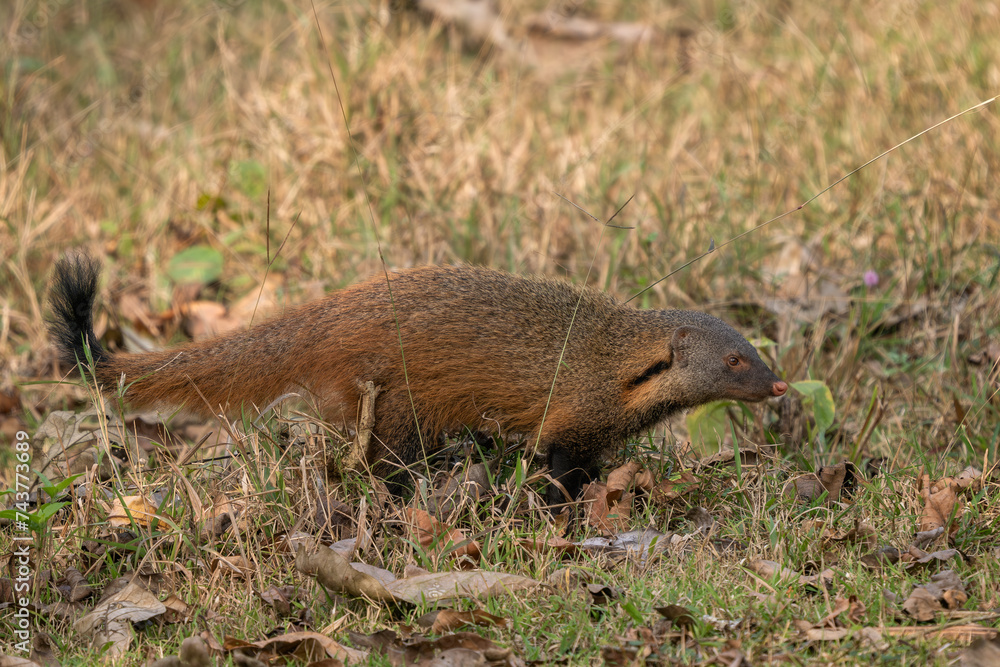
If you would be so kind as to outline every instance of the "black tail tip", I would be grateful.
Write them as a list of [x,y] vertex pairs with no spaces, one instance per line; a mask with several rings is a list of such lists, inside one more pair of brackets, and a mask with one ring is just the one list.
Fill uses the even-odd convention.
[[101,268],[101,262],[83,253],[69,253],[56,263],[50,297],[50,305],[53,317],[48,326],[50,334],[59,349],[61,361],[72,367],[87,360],[87,346],[94,363],[107,357],[93,330],[93,309]]

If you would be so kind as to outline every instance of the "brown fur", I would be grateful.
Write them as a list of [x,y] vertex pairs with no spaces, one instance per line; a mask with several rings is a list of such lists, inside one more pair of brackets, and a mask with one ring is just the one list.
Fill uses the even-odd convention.
[[[596,474],[605,453],[657,424],[670,414],[717,399],[761,400],[787,390],[741,335],[717,318],[693,311],[638,311],[605,294],[554,280],[520,277],[481,267],[424,267],[390,273],[391,300],[384,275],[336,292],[246,330],[156,353],[110,355],[100,348],[89,327],[95,289],[97,265],[83,256],[59,262],[51,301],[56,318],[52,328],[68,362],[83,356],[83,339],[89,340],[97,384],[108,393],[123,383],[125,400],[133,406],[184,406],[191,411],[235,413],[249,406],[263,406],[286,391],[308,392],[318,398],[326,418],[356,424],[362,382],[369,380],[383,387],[375,405],[375,423],[367,459],[381,475],[418,460],[442,433],[466,426],[474,430],[523,434],[547,453],[554,475],[575,495],[583,481]],[[558,364],[559,371],[547,414],[546,405]],[[562,495],[552,488],[549,499],[556,500]]]

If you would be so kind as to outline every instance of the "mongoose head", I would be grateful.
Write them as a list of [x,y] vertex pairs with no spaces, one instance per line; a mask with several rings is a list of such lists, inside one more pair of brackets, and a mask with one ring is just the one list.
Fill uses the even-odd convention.
[[788,388],[760,358],[755,348],[739,333],[717,318],[702,313],[682,311],[661,311],[671,338],[661,357],[641,372],[632,382],[634,407],[649,409],[656,405],[665,406],[669,412],[691,408],[716,400],[737,400],[753,402],[784,395]]

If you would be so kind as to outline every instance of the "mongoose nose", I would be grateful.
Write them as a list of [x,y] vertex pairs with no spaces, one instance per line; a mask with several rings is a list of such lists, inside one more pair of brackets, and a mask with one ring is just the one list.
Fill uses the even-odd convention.
[[788,388],[787,384],[783,381],[779,380],[772,385],[772,396],[781,396],[785,394]]

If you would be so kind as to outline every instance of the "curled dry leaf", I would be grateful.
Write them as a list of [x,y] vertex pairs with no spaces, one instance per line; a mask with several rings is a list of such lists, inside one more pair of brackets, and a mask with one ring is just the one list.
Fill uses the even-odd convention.
[[167,609],[154,595],[141,586],[133,582],[121,590],[98,603],[95,608],[75,622],[73,627],[78,632],[92,637],[92,645],[99,646],[111,641],[112,645],[108,652],[109,656],[122,656],[127,652],[133,635],[132,623],[147,620],[164,613]]
[[277,656],[289,656],[305,662],[318,662],[329,658],[346,663],[364,661],[367,653],[343,645],[320,633],[307,631],[289,633],[257,642],[247,642],[230,637],[226,637],[223,648],[228,652],[237,651],[245,655],[248,653],[254,657],[268,664],[274,663]]
[[66,570],[63,579],[64,585],[57,584],[58,589],[65,599],[69,602],[78,602],[87,598],[93,595],[94,591],[82,574],[75,568],[71,567]]
[[459,611],[452,609],[444,609],[431,612],[422,616],[417,620],[417,624],[424,628],[428,628],[432,634],[441,634],[454,631],[467,626],[496,627],[507,627],[509,623],[508,619],[490,614],[480,609],[476,609],[468,611]]
[[848,465],[848,461],[831,466],[823,466],[815,473],[808,473],[792,479],[785,484],[782,492],[785,497],[808,503],[813,502],[821,497],[824,492],[828,494],[826,499],[827,503],[840,500],[841,492],[847,479],[853,479],[853,473],[849,473],[849,469],[854,467]]
[[632,460],[609,473],[607,481],[607,493],[606,497],[609,504],[617,503],[633,484],[636,476],[641,471],[641,465],[636,461]]
[[168,656],[154,662],[150,667],[213,667],[216,663],[212,658],[210,648],[201,637],[188,637],[182,642],[178,656]]
[[862,564],[871,569],[880,569],[883,565],[897,563],[900,559],[900,552],[895,548],[890,546],[886,546],[870,554],[863,556],[861,559]]
[[961,558],[961,552],[955,549],[949,549],[928,553],[912,547],[907,553],[903,554],[900,560],[906,563],[906,570],[912,570],[935,563],[943,563],[957,556]]
[[315,576],[320,584],[330,591],[353,597],[362,597],[378,602],[406,602],[414,604],[447,601],[470,598],[483,599],[536,588],[540,582],[526,577],[502,573],[481,571],[430,573],[389,580],[391,573],[383,571],[388,576],[384,584],[373,576],[358,570],[369,566],[350,563],[341,555],[324,547],[314,552],[304,549],[298,551],[296,557],[296,567],[305,574]]
[[347,559],[331,549],[321,547],[315,550],[300,548],[296,554],[296,568],[304,574],[316,576],[318,582],[325,588],[330,591],[353,597],[360,597],[380,602],[390,602],[396,599],[380,581],[355,569]]
[[996,634],[991,638],[980,638],[974,641],[962,654],[960,663],[962,667],[993,667],[1000,664],[1000,634]]
[[625,529],[628,524],[631,511],[632,493],[622,494],[617,501],[611,499],[607,487],[604,483],[596,482],[590,484],[585,487],[583,498],[587,524],[606,535],[615,533]]
[[925,501],[920,520],[919,531],[924,532],[951,526],[951,530],[957,530],[957,520],[953,524],[953,519],[959,518],[962,512],[962,504],[957,494],[958,486],[948,485],[935,491],[925,487],[922,492]]
[[696,618],[693,612],[683,606],[671,604],[664,607],[655,607],[654,609],[663,617],[670,621],[678,628],[690,628],[694,626]]
[[653,488],[650,492],[650,499],[656,504],[662,506],[670,503],[684,496],[697,489],[699,484],[699,480],[690,470],[683,470],[679,475],[662,481]]
[[491,641],[472,632],[462,632],[444,636],[436,639],[429,639],[417,636],[410,637],[404,641],[393,631],[383,631],[369,636],[351,633],[352,640],[355,644],[369,646],[374,651],[387,656],[392,664],[409,665],[424,667],[442,667],[474,665],[488,667],[523,667],[525,663],[508,649],[497,646]]
[[461,508],[473,503],[479,502],[488,494],[490,487],[488,469],[484,463],[477,463],[463,470],[458,471],[448,476],[444,483],[434,490],[427,502],[427,512],[432,516],[440,520],[445,521],[456,514]]
[[121,527],[130,526],[133,520],[138,526],[148,527],[152,520],[156,518],[157,506],[151,503],[143,496],[128,496],[115,499],[108,516],[108,525],[112,527]]
[[461,530],[452,527],[434,518],[426,511],[414,508],[407,508],[406,512],[411,534],[424,548],[435,553],[451,555],[461,560],[463,567],[474,567],[481,558],[481,550],[479,544],[474,540],[469,540]]
[[903,604],[904,611],[916,620],[923,622],[933,621],[937,613],[947,609],[953,610],[961,608],[967,600],[967,595],[962,581],[952,570],[945,570],[932,576],[929,583],[917,585]]

